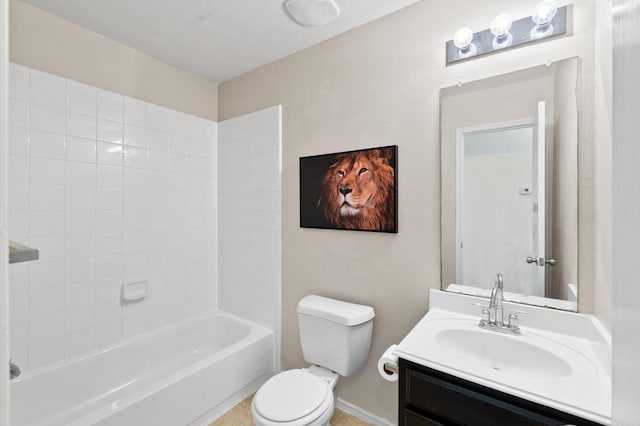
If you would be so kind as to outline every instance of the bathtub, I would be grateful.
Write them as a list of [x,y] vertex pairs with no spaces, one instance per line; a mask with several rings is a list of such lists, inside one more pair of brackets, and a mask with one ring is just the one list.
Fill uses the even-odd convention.
[[273,374],[274,366],[273,359],[274,331],[223,312],[214,311],[195,318],[126,340],[115,345],[46,367],[27,372],[11,382],[11,422],[12,426],[45,425],[85,426],[90,425],[117,426],[165,425],[169,426],[190,425],[206,425],[234,403],[254,391]]

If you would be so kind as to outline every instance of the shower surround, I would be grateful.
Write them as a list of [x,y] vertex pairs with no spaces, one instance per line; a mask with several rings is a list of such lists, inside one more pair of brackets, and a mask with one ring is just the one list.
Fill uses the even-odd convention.
[[[11,239],[40,249],[40,261],[10,265],[10,322],[11,356],[23,371],[41,367],[199,314],[217,306],[217,123],[12,63],[10,70],[9,234]],[[122,282],[148,280],[151,295],[138,302],[122,303],[120,296]]]

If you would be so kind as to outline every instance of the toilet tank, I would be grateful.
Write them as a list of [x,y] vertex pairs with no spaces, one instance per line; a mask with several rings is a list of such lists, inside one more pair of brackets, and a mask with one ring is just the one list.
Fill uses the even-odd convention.
[[372,307],[342,301],[314,295],[310,295],[303,298],[299,303],[297,309],[299,323],[301,343],[305,360],[310,363],[327,368],[345,377],[354,374],[363,368],[367,360],[371,345],[374,311]]

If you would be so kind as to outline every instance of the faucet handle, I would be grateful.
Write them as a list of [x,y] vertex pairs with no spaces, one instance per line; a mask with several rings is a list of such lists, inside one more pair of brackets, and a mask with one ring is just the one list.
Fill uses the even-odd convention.
[[518,316],[514,313],[510,313],[508,317],[508,327],[511,328],[519,328],[518,325]]
[[486,307],[484,307],[481,312],[482,317],[482,321],[483,320],[488,323],[491,319],[491,314],[490,310]]
[[482,308],[481,313],[481,322],[488,323],[491,321],[491,311],[489,310],[489,306],[479,303],[471,303],[475,306],[478,306]]
[[513,310],[509,310],[510,313],[508,317],[508,327],[511,328],[515,329],[519,329],[518,322],[518,314],[528,315],[529,313],[525,311]]

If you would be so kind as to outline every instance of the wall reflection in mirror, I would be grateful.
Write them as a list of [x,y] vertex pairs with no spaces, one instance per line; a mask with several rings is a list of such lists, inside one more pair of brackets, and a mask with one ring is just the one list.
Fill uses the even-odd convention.
[[579,62],[576,57],[550,64],[444,89],[440,93],[440,120],[442,171],[442,289],[488,297],[497,273],[504,275],[505,300],[577,311],[578,281],[578,124],[577,91]]

